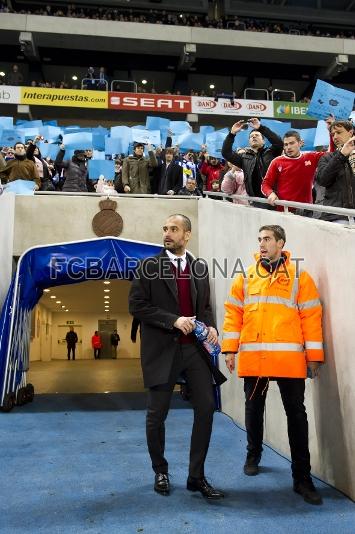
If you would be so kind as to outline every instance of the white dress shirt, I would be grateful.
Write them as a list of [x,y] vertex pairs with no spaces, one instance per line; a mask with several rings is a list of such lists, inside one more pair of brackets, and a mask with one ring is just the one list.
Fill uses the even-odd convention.
[[187,263],[186,255],[186,251],[182,256],[177,256],[168,250],[166,248],[166,252],[170,260],[176,268],[178,267],[178,263],[177,260],[180,259],[181,259],[181,271],[184,271]]

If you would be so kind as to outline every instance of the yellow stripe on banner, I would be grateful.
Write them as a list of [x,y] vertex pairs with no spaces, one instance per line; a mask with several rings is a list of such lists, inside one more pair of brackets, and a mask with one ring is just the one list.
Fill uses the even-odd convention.
[[20,100],[21,104],[26,104],[52,106],[70,107],[93,108],[108,109],[108,92],[82,90],[62,89],[22,87]]

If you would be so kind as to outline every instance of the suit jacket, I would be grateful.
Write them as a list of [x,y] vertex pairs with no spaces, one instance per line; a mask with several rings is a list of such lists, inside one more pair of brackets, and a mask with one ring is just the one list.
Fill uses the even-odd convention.
[[179,164],[172,161],[167,168],[164,161],[159,169],[160,173],[157,183],[157,194],[166,194],[168,190],[173,190],[176,195],[183,185],[183,169]]
[[[178,299],[177,284],[171,268],[171,262],[164,250],[156,256],[144,260],[138,268],[136,277],[132,283],[129,298],[129,311],[137,319],[141,321],[141,356],[143,375],[145,387],[151,387],[168,382],[175,354],[179,347],[180,331],[173,326],[175,322],[181,315]],[[193,262],[193,257],[187,254],[191,275],[190,283],[194,314],[198,320],[203,321],[206,325],[216,327],[210,303],[210,293],[208,275],[206,265],[198,260]],[[222,384],[226,379],[222,373],[213,365],[209,354],[198,344],[201,355],[205,360],[210,369],[216,384]]]

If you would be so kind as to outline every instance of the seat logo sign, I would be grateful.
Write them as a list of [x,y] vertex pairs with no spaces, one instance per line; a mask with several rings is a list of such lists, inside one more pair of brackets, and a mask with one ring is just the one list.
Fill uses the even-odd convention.
[[125,93],[109,93],[109,108],[113,109],[130,110],[143,110],[175,112],[190,113],[191,111],[191,99],[189,96],[165,95],[147,94]]

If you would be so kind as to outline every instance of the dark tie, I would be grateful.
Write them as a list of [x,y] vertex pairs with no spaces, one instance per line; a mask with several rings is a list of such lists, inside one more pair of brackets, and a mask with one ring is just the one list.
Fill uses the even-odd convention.
[[177,266],[177,274],[180,275],[182,271],[181,265],[182,263],[182,258],[175,258],[175,259]]

